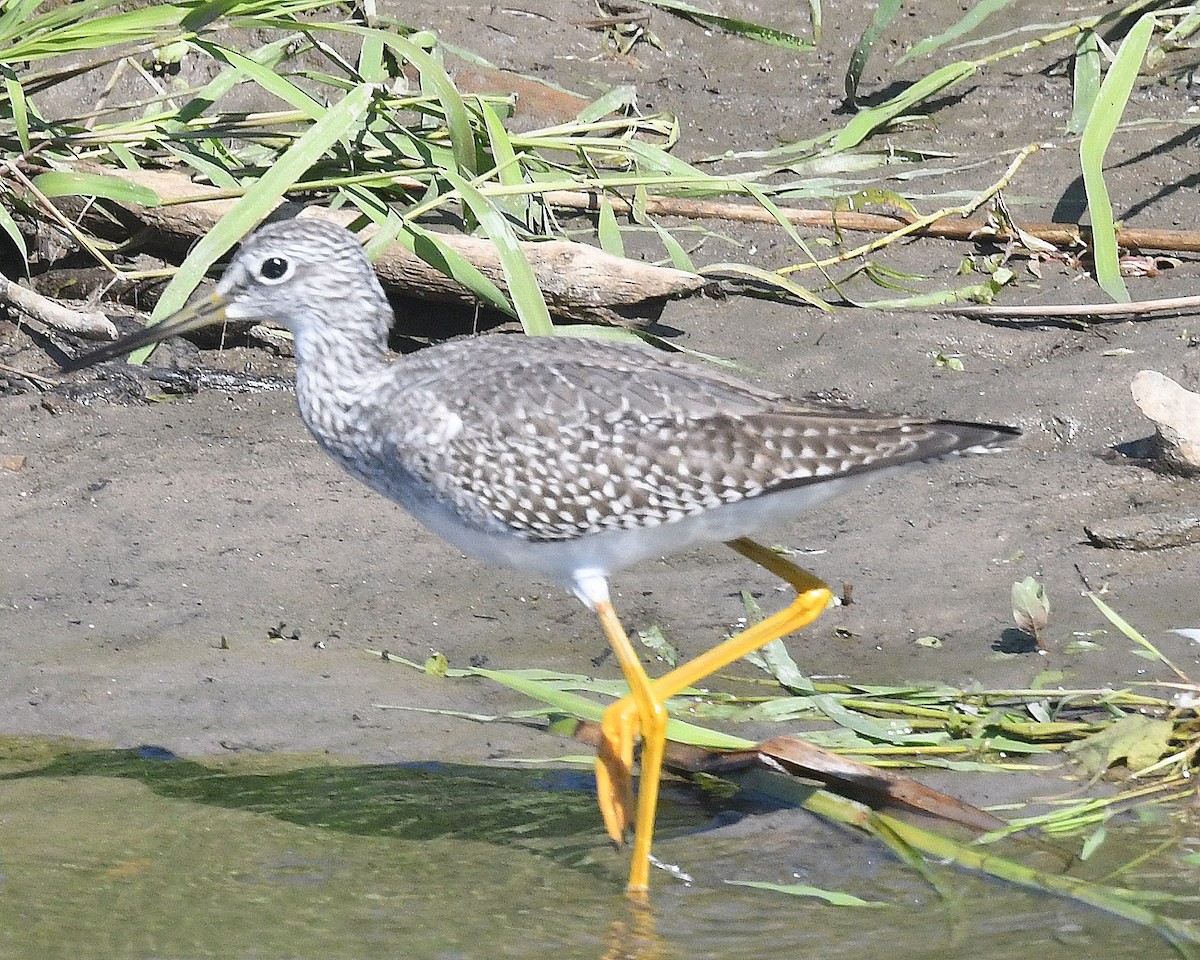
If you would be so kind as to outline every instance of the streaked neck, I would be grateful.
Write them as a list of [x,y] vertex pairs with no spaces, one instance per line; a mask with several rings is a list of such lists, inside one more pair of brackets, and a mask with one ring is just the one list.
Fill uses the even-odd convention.
[[295,340],[297,368],[296,377],[297,401],[303,418],[313,434],[330,452],[341,453],[362,428],[363,403],[375,393],[374,386],[391,365],[386,344],[386,328],[373,332],[367,324],[348,328],[320,324],[297,331]]

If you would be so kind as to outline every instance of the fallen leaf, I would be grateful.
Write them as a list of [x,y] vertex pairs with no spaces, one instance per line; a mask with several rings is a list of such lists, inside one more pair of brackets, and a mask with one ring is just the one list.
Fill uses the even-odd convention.
[[1171,721],[1151,718],[1140,714],[1132,714],[1122,718],[1103,730],[1067,746],[1064,750],[1086,769],[1094,780],[1115,764],[1124,761],[1130,770],[1135,772],[1156,762],[1167,752],[1173,729]]

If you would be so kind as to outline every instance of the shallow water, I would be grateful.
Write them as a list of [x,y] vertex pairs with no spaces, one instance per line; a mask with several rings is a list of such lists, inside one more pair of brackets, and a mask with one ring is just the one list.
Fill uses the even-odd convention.
[[[208,956],[269,958],[396,956],[428,958],[555,957],[717,958],[792,957],[990,958],[1124,958],[1171,955],[1170,947],[1150,932],[1070,902],[935,867],[940,892],[873,843],[796,810],[758,812],[720,830],[689,790],[666,796],[658,853],[694,875],[690,885],[656,872],[651,908],[636,908],[620,892],[626,860],[602,841],[589,777],[568,773],[462,767],[333,765],[310,758],[272,758],[209,766],[153,750],[119,751],[18,740],[0,787],[0,956],[172,958]],[[729,878],[811,883],[884,903],[879,908],[840,908],[722,882]],[[1166,818],[1122,839],[1116,829],[1103,849],[1118,864],[1122,841],[1144,850],[1179,831],[1179,818]],[[1194,873],[1170,878],[1180,891],[1200,879]]]

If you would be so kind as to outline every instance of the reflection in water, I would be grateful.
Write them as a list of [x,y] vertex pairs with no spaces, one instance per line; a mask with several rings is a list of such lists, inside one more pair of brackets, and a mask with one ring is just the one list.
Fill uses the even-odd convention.
[[[1166,955],[1155,935],[1078,905],[930,864],[937,888],[875,844],[795,809],[756,814],[716,831],[704,811],[664,798],[662,851],[696,879],[691,885],[656,870],[651,905],[619,894],[628,864],[598,830],[590,778],[573,773],[467,767],[334,765],[314,758],[256,756],[218,765],[176,759],[161,751],[115,751],[0,738],[0,958],[77,958],[79,941],[107,960],[167,956],[319,957],[324,960],[411,956],[432,960],[588,960],[751,960],[774,955],[843,960],[886,954],[892,960],[950,956],[960,960],[1037,956],[1039,960],[1137,960]],[[1166,818],[1159,825],[1110,823],[1096,869],[1114,870],[1145,849],[1161,853],[1136,869],[1172,876],[1182,891],[1200,884],[1200,866],[1181,858],[1194,827]],[[804,883],[894,905],[869,911],[832,907],[766,891],[727,885],[726,880]]]
[[610,926],[607,948],[603,955],[603,960],[661,960],[663,953],[662,946],[656,933],[654,914],[648,898],[644,892],[627,895],[628,917],[623,919],[615,919]]

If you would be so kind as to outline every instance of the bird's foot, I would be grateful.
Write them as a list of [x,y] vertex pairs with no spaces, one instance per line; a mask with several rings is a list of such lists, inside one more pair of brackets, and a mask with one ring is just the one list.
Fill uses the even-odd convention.
[[634,745],[638,724],[636,705],[628,697],[614,703],[605,711],[601,725],[601,735],[595,769],[599,805],[608,835],[618,845],[622,845],[634,819],[633,765]]

